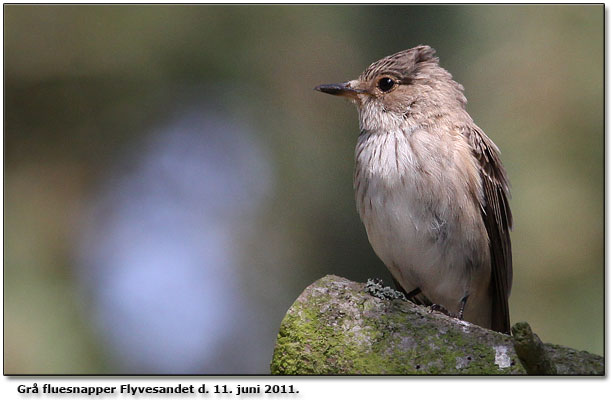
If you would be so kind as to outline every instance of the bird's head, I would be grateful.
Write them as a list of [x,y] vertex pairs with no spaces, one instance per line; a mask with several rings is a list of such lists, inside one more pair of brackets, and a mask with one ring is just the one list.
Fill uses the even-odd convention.
[[318,86],[314,89],[322,92],[348,98],[357,106],[360,116],[360,127],[362,131],[384,132],[407,125],[419,124],[421,120],[427,120],[431,115],[432,110],[442,114],[447,109],[464,108],[466,100],[462,92],[462,86],[454,81],[449,73],[439,65],[434,49],[426,45],[422,45],[393,54],[371,64],[357,79],[337,84],[326,84]]

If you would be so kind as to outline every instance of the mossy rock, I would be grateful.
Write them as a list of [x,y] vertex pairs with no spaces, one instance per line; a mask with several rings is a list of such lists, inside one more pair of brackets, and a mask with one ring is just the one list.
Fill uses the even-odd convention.
[[[389,288],[380,288],[380,294],[372,295],[372,284],[367,292],[366,285],[331,275],[318,280],[307,288],[293,304],[282,321],[271,365],[271,373],[276,374],[361,375],[365,374],[374,375],[386,374],[397,375],[429,374],[446,375],[504,375],[527,374],[515,351],[511,336],[491,331],[464,321],[457,320],[394,296],[389,296]],[[604,374],[603,361],[601,357],[582,352],[592,357],[590,366],[582,370],[557,369],[560,373],[573,374]],[[577,351],[559,346],[545,345],[554,360],[576,356]]]

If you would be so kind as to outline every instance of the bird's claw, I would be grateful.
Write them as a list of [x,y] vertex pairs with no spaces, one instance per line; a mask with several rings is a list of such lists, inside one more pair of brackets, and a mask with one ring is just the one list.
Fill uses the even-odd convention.
[[430,308],[430,312],[439,312],[448,316],[453,316],[452,313],[447,310],[444,306],[437,304],[433,304],[428,308]]
[[429,306],[429,311],[430,313],[434,312],[438,312],[443,314],[452,318],[457,318],[455,319],[463,320],[463,311],[462,309],[460,313],[455,313],[451,312],[448,310],[443,306],[439,304],[433,304]]

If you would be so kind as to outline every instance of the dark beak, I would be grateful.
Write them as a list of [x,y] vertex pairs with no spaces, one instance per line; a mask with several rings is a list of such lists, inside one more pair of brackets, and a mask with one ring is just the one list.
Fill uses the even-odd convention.
[[325,93],[338,96],[343,96],[352,98],[356,98],[358,93],[364,93],[364,91],[359,89],[353,88],[350,86],[350,82],[344,82],[346,83],[328,84],[320,85],[314,88],[316,90]]

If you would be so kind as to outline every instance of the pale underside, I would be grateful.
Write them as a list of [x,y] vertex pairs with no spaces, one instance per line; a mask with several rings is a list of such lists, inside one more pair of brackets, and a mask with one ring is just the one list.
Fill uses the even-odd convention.
[[[444,132],[401,125],[394,130],[384,133],[362,129],[356,148],[356,167],[354,183],[358,211],[365,226],[371,246],[406,292],[419,288],[428,299],[454,313],[458,313],[463,297],[468,296],[464,313],[465,320],[487,327],[491,327],[490,257],[487,232],[480,213],[481,183],[478,167],[467,142],[460,132]],[[436,140],[433,135],[445,136],[444,140]]]

